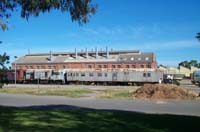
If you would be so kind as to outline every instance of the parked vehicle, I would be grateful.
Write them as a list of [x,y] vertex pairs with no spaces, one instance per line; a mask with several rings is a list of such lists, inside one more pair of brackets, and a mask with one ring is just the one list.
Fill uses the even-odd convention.
[[191,82],[194,84],[198,84],[200,88],[200,70],[196,71],[195,70],[191,76]]

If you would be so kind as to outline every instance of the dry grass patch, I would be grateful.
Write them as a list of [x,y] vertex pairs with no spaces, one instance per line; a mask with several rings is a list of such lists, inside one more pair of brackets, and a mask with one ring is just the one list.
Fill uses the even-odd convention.
[[38,95],[49,95],[60,96],[75,97],[73,98],[80,97],[85,97],[87,93],[88,94],[92,92],[90,89],[84,88],[2,88],[4,89],[0,89],[1,94],[2,93],[17,94],[21,94]]

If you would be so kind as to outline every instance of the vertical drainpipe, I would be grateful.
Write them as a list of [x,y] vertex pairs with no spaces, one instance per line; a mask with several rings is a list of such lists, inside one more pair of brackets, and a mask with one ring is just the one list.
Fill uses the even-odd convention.
[[109,54],[108,47],[106,47],[106,57],[109,58]]

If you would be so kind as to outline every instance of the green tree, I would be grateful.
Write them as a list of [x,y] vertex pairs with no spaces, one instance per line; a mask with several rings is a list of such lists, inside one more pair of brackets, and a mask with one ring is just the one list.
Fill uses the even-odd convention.
[[2,88],[2,87],[5,82],[7,77],[5,73],[5,72],[7,69],[6,64],[10,63],[9,62],[9,56],[5,53],[2,55],[0,55],[0,88]]
[[199,64],[197,60],[191,60],[189,61],[184,61],[179,63],[179,66],[183,66],[187,68],[191,68],[191,66],[197,67],[200,68],[200,62]]
[[20,9],[21,13],[21,17],[27,19],[27,21],[30,16],[39,16],[40,13],[49,12],[52,10],[59,10],[63,12],[63,13],[68,11],[71,17],[72,21],[76,21],[80,24],[83,24],[88,22],[90,17],[96,12],[97,7],[98,6],[91,3],[92,0],[0,0],[0,25],[2,29],[2,30],[6,30],[8,28],[8,24],[7,20],[11,17],[12,12],[16,11],[16,10]]
[[200,41],[200,32],[198,33],[197,34],[196,38]]
[[165,68],[166,68],[168,67],[162,64],[158,65]]

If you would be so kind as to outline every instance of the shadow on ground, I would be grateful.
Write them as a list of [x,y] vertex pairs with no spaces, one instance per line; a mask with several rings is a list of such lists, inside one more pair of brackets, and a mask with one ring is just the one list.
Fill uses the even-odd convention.
[[164,115],[148,114],[132,112],[125,111],[105,110],[100,110],[90,109],[79,107],[64,105],[49,105],[45,106],[20,107],[6,107],[0,106],[0,132],[62,132],[122,132],[182,132],[191,132],[199,130],[200,117],[185,116],[169,115]]

